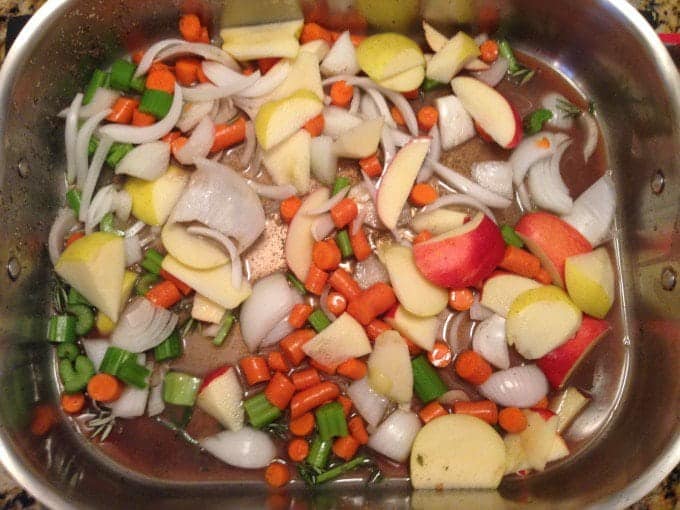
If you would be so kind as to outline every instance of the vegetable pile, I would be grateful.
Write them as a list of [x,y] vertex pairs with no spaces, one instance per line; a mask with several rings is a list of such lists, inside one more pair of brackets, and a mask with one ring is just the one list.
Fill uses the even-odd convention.
[[[508,79],[520,90],[536,73],[520,64],[507,41],[457,32],[451,39],[424,22],[427,54],[415,41],[396,33],[335,32],[302,20],[221,30],[222,48],[210,44],[209,32],[196,15],[186,14],[178,22],[182,38],[163,40],[94,72],[88,85],[64,112],[68,191],[49,236],[49,252],[58,278],[47,337],[56,346],[64,412],[84,417],[84,426],[105,441],[116,419],[148,416],[181,432],[180,436],[228,464],[245,469],[265,468],[264,477],[273,488],[287,484],[296,470],[303,481],[317,486],[362,466],[376,480],[380,460],[408,463],[414,488],[496,488],[505,474],[539,471],[570,453],[562,434],[590,399],[567,382],[581,360],[610,327],[605,318],[614,302],[614,268],[606,246],[614,213],[613,182],[605,175],[574,200],[560,174],[560,161],[579,128],[585,140],[583,158],[587,163],[599,143],[596,120],[555,92],[524,119],[495,86]],[[192,371],[174,368],[194,343],[210,337],[217,350],[249,350],[236,364]],[[253,279],[249,262],[270,227],[283,231],[286,270]],[[505,160],[474,162],[468,176],[444,163],[446,153],[479,137],[506,150]],[[163,417],[172,408],[200,409],[225,429],[208,437],[192,437]],[[498,224],[496,215],[519,205],[522,214],[516,225]],[[36,415],[35,433],[47,433],[43,415]]]

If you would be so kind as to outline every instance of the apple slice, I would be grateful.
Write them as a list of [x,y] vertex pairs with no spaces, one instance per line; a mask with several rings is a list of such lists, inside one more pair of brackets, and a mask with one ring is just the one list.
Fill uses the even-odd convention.
[[391,32],[387,32],[371,36],[363,40],[357,48],[356,53],[360,68],[374,81],[379,82],[395,76],[418,66],[423,67],[425,63],[421,49],[413,40],[403,35]]
[[323,109],[324,123],[324,130],[323,134],[331,137],[335,139],[339,137],[344,133],[358,126],[363,122],[362,118],[356,115],[349,113],[346,109],[334,106],[330,106]]
[[124,189],[130,196],[132,200],[132,215],[150,225],[156,226],[163,225],[167,220],[172,210],[182,194],[190,178],[190,173],[175,166],[171,165],[165,174],[153,181],[148,181],[132,177],[126,179]]
[[262,161],[273,181],[278,185],[292,184],[300,194],[308,193],[310,184],[311,156],[311,136],[307,130],[300,129],[297,133],[270,149],[264,151]]
[[161,238],[163,245],[169,254],[175,257],[181,263],[195,269],[211,269],[225,264],[230,261],[228,254],[226,254],[223,247],[211,239],[200,236],[189,234],[185,225],[178,223],[167,223],[163,228],[161,232]]
[[483,286],[480,303],[502,317],[506,318],[512,302],[521,294],[526,291],[540,287],[541,284],[532,279],[509,273],[499,273],[492,276],[486,280]]
[[384,122],[382,118],[377,119],[370,119],[365,121],[353,128],[341,134],[334,144],[333,151],[337,156],[355,159],[361,159],[372,155],[376,152],[381,135]]
[[466,64],[480,55],[479,48],[473,39],[461,31],[445,43],[434,55],[427,64],[426,75],[429,79],[444,83],[448,82],[459,72],[463,69]]
[[473,138],[476,133],[472,119],[466,110],[459,98],[453,95],[447,95],[436,99],[435,103],[438,113],[438,121],[441,144],[443,150],[449,150]]
[[549,409],[558,415],[558,424],[557,431],[560,433],[567,429],[576,417],[590,401],[589,397],[584,396],[580,391],[573,387],[569,387],[551,399]]
[[330,136],[324,135],[320,135],[311,139],[310,148],[310,169],[315,178],[324,184],[328,185],[332,185],[336,177],[338,166],[338,157],[333,150],[333,140]]
[[379,188],[376,200],[376,206],[379,218],[388,229],[394,230],[413,185],[430,147],[430,139],[422,137],[414,139],[400,149],[394,157],[386,170]]
[[289,225],[284,248],[286,261],[289,268],[298,279],[303,282],[305,281],[312,261],[312,250],[315,240],[312,234],[311,230],[315,217],[306,215],[307,211],[313,210],[329,199],[329,190],[325,187],[321,187],[310,194],[303,202],[300,208]]
[[554,284],[564,288],[564,268],[566,259],[572,256],[593,251],[590,243],[576,230],[570,225],[555,215],[544,212],[532,212],[524,215],[515,226],[515,230],[530,251],[540,259],[543,267],[548,271]]
[[387,269],[392,286],[399,301],[406,310],[415,315],[422,317],[429,317],[437,315],[448,305],[448,293],[445,289],[436,286],[424,278],[418,270],[414,262],[412,250],[406,247],[397,245],[388,245],[380,249],[380,257]]
[[[527,456],[522,446],[520,434],[506,434],[504,441],[506,449],[506,467],[505,474],[512,474],[532,469],[527,460]],[[555,461],[565,457],[570,453],[565,441],[559,434],[555,434],[551,449],[547,459],[547,463]]]
[[433,27],[427,22],[423,21],[422,25],[425,39],[428,44],[433,52],[438,52],[446,45],[449,40],[447,37]]
[[313,54],[316,58],[318,62],[322,61],[327,54],[330,50],[330,46],[327,41],[320,39],[316,39],[318,40],[313,40],[301,45],[299,51],[302,52],[307,52]]
[[413,376],[409,352],[406,343],[399,333],[391,330],[384,332],[377,337],[367,363],[369,384],[374,391],[396,402],[403,403],[410,403],[413,395]]
[[254,121],[257,140],[265,151],[290,137],[301,129],[307,121],[320,114],[324,105],[314,92],[307,90],[300,90],[285,98],[266,102],[259,110]]
[[411,221],[411,226],[415,232],[419,233],[426,230],[435,236],[452,230],[464,224],[469,217],[466,213],[459,211],[452,210],[444,208],[440,208],[433,211],[425,212],[420,212],[415,215]]
[[565,282],[567,290],[572,300],[583,312],[600,319],[605,317],[613,304],[615,293],[615,272],[609,254],[605,248],[599,248],[594,251],[572,256],[565,260]]
[[225,428],[235,431],[241,430],[244,424],[244,411],[242,403],[243,393],[236,371],[232,366],[228,365],[217,369],[205,376],[199,389],[196,401],[196,405],[205,412],[219,421]]
[[416,66],[395,76],[377,82],[382,86],[388,89],[400,92],[406,92],[417,89],[422,83],[425,76],[425,69],[421,66]]
[[525,454],[529,467],[542,472],[550,458],[557,432],[558,418],[554,415],[546,420],[538,412],[531,410],[522,410],[527,419],[527,428],[519,434],[520,439],[520,443]]
[[354,45],[351,40],[349,31],[345,31],[337,39],[324,59],[320,66],[320,71],[325,76],[348,75],[354,75],[358,73],[360,69]]
[[468,62],[463,68],[468,71],[484,71],[489,69],[490,65],[478,58],[476,58]]
[[559,346],[547,353],[537,361],[537,364],[553,387],[559,389],[564,385],[578,365],[602,337],[610,331],[610,324],[606,321],[584,315],[579,328],[575,335]]
[[420,317],[413,314],[406,310],[403,306],[399,305],[388,311],[384,317],[385,321],[414,343],[423,349],[428,351],[432,350],[439,331],[440,324],[438,317]]
[[542,357],[565,342],[574,335],[581,325],[582,319],[582,313],[571,301],[565,292],[557,287],[549,285],[540,287],[523,292],[513,301],[508,312],[506,322],[506,333],[509,345],[514,345],[517,351],[526,359],[537,359]]
[[215,324],[219,324],[224,316],[225,312],[225,308],[215,303],[202,295],[197,293],[194,297],[191,312],[191,317],[196,320]]
[[295,59],[292,63],[289,73],[283,82],[273,90],[267,100],[276,100],[288,97],[300,90],[308,90],[312,92],[322,101],[324,96],[319,68],[319,62],[315,54],[307,51],[300,51]]
[[413,247],[416,266],[426,278],[437,285],[449,288],[458,289],[478,284],[491,274],[503,257],[505,250],[505,243],[498,227],[492,220],[482,213],[477,213],[469,222],[449,232],[435,237],[425,242],[419,243]]
[[304,345],[302,349],[306,355],[325,366],[334,367],[350,358],[357,358],[371,353],[371,345],[363,327],[348,313],[344,313]]
[[475,78],[467,77],[456,77],[450,83],[456,96],[460,99],[468,113],[491,138],[502,147],[508,149],[513,148],[518,145],[522,138],[523,132],[521,118],[513,106],[498,92],[493,88]]
[[240,61],[244,61],[265,58],[281,57],[294,58],[298,54],[299,46],[298,37],[302,28],[303,20],[225,28],[220,31],[220,35],[223,41],[222,49]]

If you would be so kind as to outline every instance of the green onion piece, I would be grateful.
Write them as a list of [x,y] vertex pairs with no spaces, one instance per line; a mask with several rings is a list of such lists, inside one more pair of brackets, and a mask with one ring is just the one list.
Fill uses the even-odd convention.
[[524,242],[522,240],[512,227],[504,223],[500,228],[502,236],[506,244],[521,248],[524,246]]
[[74,288],[70,287],[68,295],[67,302],[68,305],[83,305],[92,306],[87,299]]
[[160,277],[156,274],[150,273],[144,273],[135,283],[135,290],[136,294],[141,296],[145,296],[148,292],[156,283],[160,281]]
[[164,118],[170,110],[173,100],[173,95],[163,91],[151,89],[144,90],[139,106],[139,111],[153,115],[158,119]]
[[47,337],[49,341],[58,343],[73,342],[76,340],[76,318],[70,315],[59,315],[57,316],[52,316],[49,321],[47,331]]
[[131,143],[120,143],[116,142],[112,144],[106,158],[106,162],[110,167],[115,168],[118,164],[134,147]]
[[287,279],[300,294],[304,295],[307,293],[306,289],[304,285],[293,273],[289,272],[287,274]]
[[109,79],[109,74],[102,71],[97,68],[93,73],[92,77],[85,90],[83,98],[83,105],[87,105],[93,98],[96,91],[101,87],[105,87]]
[[137,67],[132,63],[123,59],[119,59],[112,63],[109,84],[110,88],[126,92],[130,87],[130,83]]
[[95,369],[91,360],[87,357],[83,355],[78,355],[73,363],[67,359],[62,359],[59,364],[59,374],[65,389],[66,393],[74,393],[82,390],[86,387],[89,380],[95,373]]
[[146,87],[145,85],[146,81],[146,77],[144,76],[139,76],[137,77],[132,79],[129,86],[131,89],[141,94],[145,91]]
[[99,368],[99,372],[107,373],[111,375],[117,376],[122,366],[129,361],[136,363],[137,359],[137,355],[124,349],[113,346],[109,346],[106,351]]
[[76,360],[77,357],[80,353],[78,346],[73,342],[67,342],[58,345],[56,351],[57,355],[59,359],[67,359],[72,362]]
[[228,335],[235,321],[235,317],[231,311],[227,310],[224,316],[221,321],[219,330],[213,340],[213,344],[218,347],[221,346]]
[[193,406],[201,383],[201,379],[184,373],[172,371],[167,373],[164,379],[163,390],[163,398],[166,403],[183,406]]
[[323,440],[329,440],[335,437],[343,437],[348,435],[348,430],[346,420],[344,414],[342,405],[337,402],[332,402],[324,405],[317,409],[315,413],[316,417],[316,422],[319,432],[319,437]]
[[184,338],[191,332],[194,327],[196,323],[195,319],[193,318],[189,318],[182,326],[180,333],[180,338]]
[[429,78],[426,77],[423,81],[421,87],[425,93],[436,89],[445,86],[445,83],[440,82],[436,80]]
[[447,387],[435,369],[429,364],[425,355],[421,355],[412,360],[412,366],[414,385],[414,389],[418,397],[424,404],[436,399],[448,391]]
[[160,274],[161,266],[164,256],[154,249],[149,249],[145,254],[144,258],[140,264],[141,266],[149,272],[155,275]]
[[92,156],[96,151],[97,148],[99,144],[99,139],[94,136],[92,136],[89,141],[88,144],[88,156]]
[[124,236],[124,232],[116,228],[115,222],[115,218],[113,213],[109,212],[110,213],[106,213],[100,222],[100,231],[105,232],[112,233],[119,236]]
[[129,359],[122,364],[115,375],[118,378],[127,384],[142,389],[147,388],[147,379],[152,372],[144,366],[137,363],[137,357],[135,354],[134,357]]
[[509,43],[505,40],[499,40],[498,42],[500,55],[508,60],[508,70],[510,73],[514,73],[522,69],[522,66],[518,63],[513,51]]
[[364,456],[358,456],[347,462],[332,468],[318,475],[316,479],[316,484],[321,484],[331,480],[368,462],[368,458]]
[[532,135],[537,133],[542,130],[544,123],[551,119],[553,115],[551,111],[547,109],[538,109],[525,116],[523,123],[524,132],[528,135]]
[[77,217],[79,213],[81,198],[81,194],[80,190],[74,189],[70,189],[66,194],[66,200],[69,206],[74,212]]
[[343,258],[347,258],[353,256],[353,251],[348,233],[346,229],[343,229],[338,232],[336,236],[336,242],[340,250],[341,254]]
[[243,405],[249,421],[254,428],[259,429],[271,423],[280,417],[282,413],[280,409],[269,402],[263,392],[262,392],[244,401]]
[[154,348],[154,356],[156,361],[158,362],[179,357],[183,351],[183,347],[181,339],[177,330],[175,330],[162,342]]
[[323,330],[331,324],[331,322],[322,310],[318,309],[310,314],[307,319],[309,323],[314,329],[318,333]]
[[342,176],[340,176],[335,179],[332,189],[331,197],[335,195],[345,188],[350,186],[351,182],[349,178]]
[[74,315],[76,319],[75,330],[76,335],[81,336],[87,334],[92,328],[94,326],[95,318],[93,311],[89,306],[80,304],[82,305],[69,305],[66,310],[68,314]]
[[317,435],[312,442],[306,461],[309,465],[318,470],[322,470],[326,467],[332,448],[332,441],[328,440],[323,440]]

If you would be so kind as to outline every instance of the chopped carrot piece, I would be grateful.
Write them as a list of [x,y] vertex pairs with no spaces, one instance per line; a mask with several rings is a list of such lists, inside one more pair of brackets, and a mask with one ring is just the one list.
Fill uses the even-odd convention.
[[302,202],[300,198],[296,196],[291,196],[282,201],[280,205],[280,214],[283,221],[287,223],[290,223],[300,207]]
[[312,262],[312,263],[308,272],[308,275],[305,281],[305,287],[309,292],[313,294],[320,295],[323,291],[323,289],[328,279],[328,273],[322,270]]
[[314,359],[310,357],[309,363],[312,367],[316,369],[329,375],[335,374],[337,367],[335,366],[325,365]]
[[356,234],[349,234],[350,242],[351,246],[355,256],[356,260],[360,262],[368,258],[372,253],[372,249],[363,228],[359,228]]
[[331,208],[330,212],[334,225],[338,228],[343,228],[355,219],[358,213],[358,208],[355,201],[349,198],[344,198],[343,200]]
[[315,368],[310,368],[308,369],[302,370],[294,372],[291,376],[291,379],[296,390],[300,391],[309,388],[318,384],[322,382],[320,376],[318,372]]
[[411,356],[416,356],[422,352],[422,349],[411,340],[408,337],[402,336],[406,344],[408,349]]
[[335,455],[343,460],[348,461],[352,459],[355,455],[360,445],[358,441],[351,435],[346,436],[337,438],[333,443],[332,450]]
[[532,277],[540,283],[545,284],[547,285],[552,283],[552,278],[548,272],[543,268],[541,267],[539,271]]
[[358,297],[362,291],[359,285],[348,272],[341,268],[338,268],[333,272],[328,280],[328,282],[333,289],[339,292],[350,301]]
[[432,233],[428,230],[424,230],[418,234],[413,240],[413,244],[416,244],[421,243],[427,241],[433,237]]
[[314,264],[320,269],[324,271],[331,271],[336,269],[342,260],[341,252],[336,243],[333,239],[322,241],[318,241],[314,243],[312,253],[312,259]]
[[111,107],[111,112],[106,118],[108,121],[121,124],[130,124],[133,118],[133,114],[139,103],[137,100],[130,98],[122,97],[117,99],[112,108]]
[[267,468],[265,472],[265,481],[270,487],[277,488],[284,486],[290,481],[291,476],[288,467],[282,463],[274,461]]
[[303,128],[309,132],[312,137],[316,137],[322,134],[324,129],[325,124],[325,120],[323,114],[320,114],[306,122]]
[[198,42],[205,43],[203,44],[208,44],[210,43],[210,39],[209,32],[207,28],[208,27],[202,26],[201,29],[200,37]]
[[264,391],[265,396],[270,403],[282,410],[286,408],[295,393],[295,387],[288,377],[287,377],[280,372],[275,372]]
[[307,456],[309,452],[309,443],[304,439],[300,438],[296,438],[291,440],[288,446],[287,452],[290,459],[295,462],[302,462]]
[[266,381],[270,380],[271,376],[266,360],[260,356],[247,356],[239,360],[239,365],[245,377],[247,384],[251,386]]
[[164,69],[152,70],[148,73],[146,81],[146,88],[152,90],[157,90],[166,92],[170,94],[174,94],[175,84],[175,76],[170,70]]
[[169,133],[161,138],[161,142],[162,141],[166,143],[172,144],[172,142],[181,136],[181,132],[177,130],[174,130]]
[[551,144],[550,140],[546,137],[542,137],[542,138],[536,141],[535,143],[538,148],[546,149],[550,148]]
[[453,355],[450,346],[445,342],[439,340],[435,342],[432,350],[428,352],[427,356],[431,365],[438,368],[442,368],[446,367],[451,363]]
[[215,124],[215,134],[213,144],[211,147],[210,152],[217,152],[237,144],[245,140],[246,132],[246,120],[241,116],[236,120],[229,124]]
[[288,320],[290,325],[297,329],[303,327],[313,310],[312,306],[307,304],[299,303],[294,306],[289,315]]
[[45,404],[38,404],[33,409],[30,427],[31,433],[36,436],[43,436],[48,433],[57,421],[57,415],[55,410],[51,405]]
[[427,183],[417,183],[412,189],[409,196],[410,201],[415,207],[420,207],[428,205],[434,202],[438,198],[438,194],[433,186]]
[[192,288],[162,268],[158,274],[164,279],[169,281],[173,283],[184,296],[190,295]]
[[315,416],[310,412],[308,412],[295,419],[292,419],[289,423],[289,429],[293,435],[301,437],[307,436],[313,432],[315,425]]
[[273,57],[269,58],[262,58],[258,59],[258,66],[260,70],[263,75],[267,73],[271,68],[281,60],[279,57]]
[[323,27],[316,23],[305,23],[302,29],[300,37],[300,42],[304,44],[311,41],[320,39],[326,41],[329,45],[333,43],[331,32]]
[[350,39],[353,45],[353,46],[358,47],[366,38],[366,36],[361,34],[350,34]]
[[201,65],[201,60],[194,58],[180,58],[175,63],[175,74],[178,82],[184,86],[190,86],[198,81],[198,70]]
[[133,52],[131,57],[132,61],[135,65],[139,65],[139,64],[143,58],[145,51],[143,50],[138,50],[134,52]]
[[156,122],[156,118],[151,114],[140,112],[137,108],[133,112],[131,125],[135,126],[139,126],[141,127],[146,126],[150,126]]
[[290,363],[294,366],[298,366],[306,356],[302,349],[303,345],[313,338],[316,334],[314,330],[310,329],[299,329],[288,335],[279,342],[279,347]]
[[188,138],[183,136],[180,136],[176,138],[171,142],[171,151],[173,155],[173,156],[177,157],[176,155],[179,150],[188,142]]
[[208,77],[205,74],[203,70],[202,66],[199,66],[197,70],[197,75],[199,83],[212,83]]
[[336,316],[340,316],[345,310],[347,305],[347,299],[341,294],[337,292],[332,292],[328,294],[326,301],[326,305],[329,311]]
[[87,387],[87,391],[90,397],[94,400],[105,403],[112,402],[118,399],[122,393],[124,386],[116,377],[106,373],[97,373],[88,382]]
[[476,352],[471,350],[467,350],[460,353],[457,357],[455,363],[455,370],[459,377],[475,385],[483,384],[492,374],[492,369],[488,362]]
[[294,395],[290,403],[291,418],[295,419],[330,400],[337,398],[340,393],[339,387],[334,383],[329,381],[325,381],[311,388],[299,392]]
[[80,231],[76,232],[75,232],[68,237],[65,243],[66,248],[67,247],[69,246],[79,239],[83,238],[85,236],[84,232]]
[[279,351],[271,351],[268,355],[267,359],[267,363],[269,367],[272,371],[281,372],[287,372],[290,368],[283,354]]
[[195,14],[185,14],[180,17],[179,24],[179,29],[181,34],[184,39],[190,42],[199,42],[201,38],[201,30],[202,28],[200,18]]
[[393,329],[390,325],[378,319],[374,319],[365,327],[368,338],[373,341],[381,334],[386,331]]
[[418,124],[421,130],[425,132],[429,132],[437,123],[438,119],[438,113],[437,109],[431,106],[423,106],[418,112],[417,116]]
[[502,410],[498,413],[498,423],[503,429],[509,433],[519,433],[526,429],[527,425],[527,418],[519,408],[515,407],[509,407]]
[[497,42],[491,39],[488,39],[480,45],[481,60],[487,63],[492,63],[496,61],[498,57],[499,53],[499,47]]
[[361,169],[370,177],[376,177],[382,174],[382,165],[379,160],[376,153],[373,155],[359,160],[359,164]]
[[464,414],[476,417],[481,419],[492,425],[496,424],[498,419],[498,409],[496,403],[488,400],[474,402],[460,401],[455,402],[453,408],[455,414]]
[[344,108],[348,106],[352,99],[354,91],[354,87],[343,80],[341,80],[332,84],[330,92],[331,103],[336,106]]
[[348,313],[358,320],[362,325],[366,326],[378,316],[386,312],[396,304],[397,300],[392,287],[382,282],[378,282],[364,291],[355,299],[351,299],[347,309]]
[[447,415],[448,413],[444,407],[437,401],[433,401],[428,404],[419,411],[418,415],[422,421],[426,424],[434,419],[438,417]]
[[449,298],[449,305],[453,310],[460,311],[465,311],[470,309],[474,301],[474,295],[472,291],[468,288],[464,288],[462,289],[454,289],[450,291]]
[[336,401],[341,404],[341,405],[343,409],[343,413],[346,417],[348,416],[350,412],[352,407],[352,403],[351,399],[343,395],[341,395],[337,397]]
[[534,255],[525,250],[512,245],[507,245],[505,251],[503,258],[499,264],[501,268],[525,277],[532,278],[540,272],[541,266],[540,260]]
[[532,406],[530,406],[534,409],[547,409],[549,404],[549,402],[547,398],[547,396],[543,396],[537,403]]
[[255,72],[255,68],[252,65],[248,64],[242,69],[242,74],[246,76],[250,76],[251,75]]
[[172,282],[165,280],[155,285],[146,293],[145,297],[155,305],[162,308],[169,308],[181,300],[182,296],[178,289]]
[[356,415],[348,421],[348,428],[352,436],[356,439],[358,443],[362,445],[367,444],[369,437],[365,425],[361,416]]
[[66,393],[62,394],[61,399],[61,406],[63,410],[67,413],[72,414],[76,414],[80,412],[83,408],[85,404],[85,397],[83,393],[79,392],[71,394]]
[[350,358],[342,363],[337,367],[337,373],[350,379],[356,380],[361,379],[366,375],[367,371],[367,365],[363,361],[354,358]]
[[395,123],[399,126],[405,126],[405,121],[401,112],[396,106],[392,106],[390,109],[391,116]]

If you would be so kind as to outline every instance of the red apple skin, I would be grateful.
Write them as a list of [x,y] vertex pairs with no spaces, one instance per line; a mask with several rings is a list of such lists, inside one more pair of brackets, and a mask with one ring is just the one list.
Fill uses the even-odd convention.
[[206,375],[203,379],[198,392],[199,393],[206,387],[214,380],[226,373],[232,368],[229,364],[214,370]]
[[511,149],[516,147],[521,141],[523,137],[523,132],[522,119],[514,105],[508,101],[514,116],[516,128],[514,138],[504,147],[507,149]]
[[592,251],[592,246],[577,230],[557,216],[544,212],[527,213],[521,218],[514,229],[524,242],[529,250],[540,259],[543,266],[549,273],[554,284],[564,288],[564,267],[566,259],[571,256]]
[[537,365],[543,371],[552,387],[556,389],[561,389],[580,362],[604,335],[611,329],[607,321],[591,317],[584,314],[581,325],[575,336],[570,339],[538,360]]
[[414,245],[414,257],[416,265],[425,278],[440,286],[457,289],[475,285],[490,275],[497,267],[504,255],[505,245],[499,227],[489,218],[485,215],[476,228],[460,235],[445,235],[436,237],[428,241]]
[[548,409],[540,408],[532,408],[530,409],[540,415],[543,420],[546,421],[550,420],[553,416],[556,416],[556,413]]

